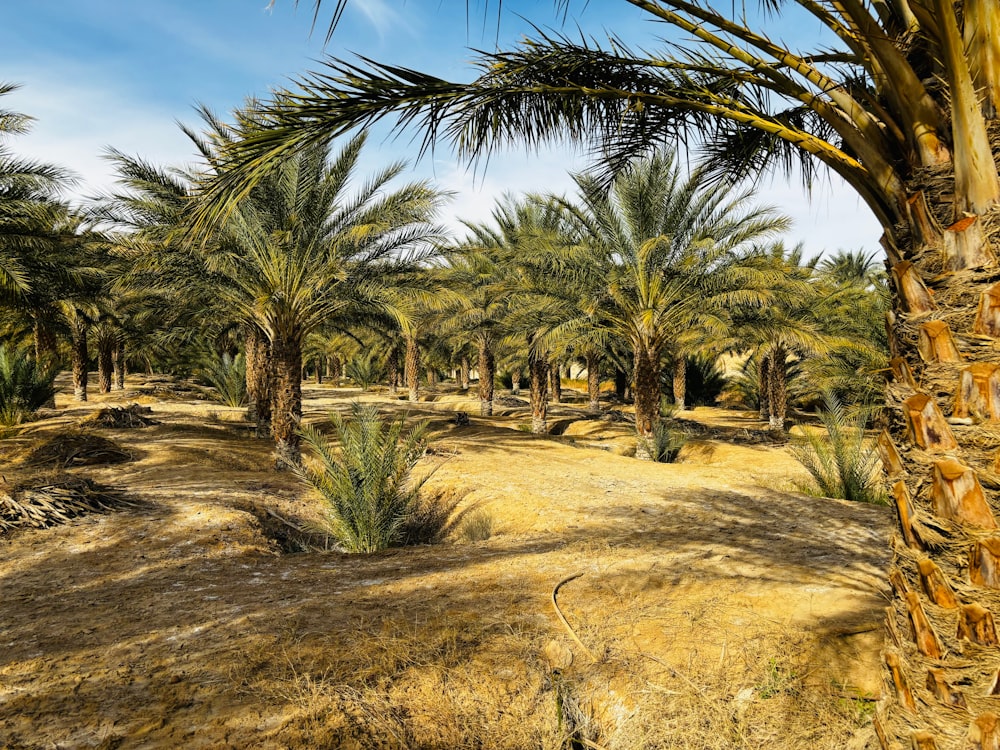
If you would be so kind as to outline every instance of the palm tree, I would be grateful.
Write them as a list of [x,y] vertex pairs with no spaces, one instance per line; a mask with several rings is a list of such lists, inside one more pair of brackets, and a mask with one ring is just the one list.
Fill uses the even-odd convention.
[[[714,174],[738,174],[798,164],[808,182],[825,166],[854,189],[883,227],[882,245],[892,271],[893,305],[889,321],[893,379],[887,398],[894,415],[882,442],[906,544],[895,547],[896,586],[891,634],[913,631],[915,638],[891,637],[886,659],[892,687],[877,709],[876,724],[882,746],[932,747],[964,737],[983,748],[999,741],[990,699],[959,697],[955,683],[974,684],[976,695],[996,692],[997,648],[991,612],[1000,612],[1000,598],[995,545],[979,537],[993,527],[993,494],[979,479],[993,474],[993,457],[984,445],[977,418],[992,421],[1000,412],[991,382],[1000,368],[1000,349],[984,343],[1000,338],[1000,294],[994,276],[1000,240],[994,229],[1000,198],[999,142],[995,137],[1000,110],[1000,6],[990,0],[895,0],[868,4],[862,0],[766,2],[768,10],[792,17],[797,11],[829,32],[815,51],[797,52],[754,27],[753,18],[690,0],[622,0],[683,33],[691,41],[660,53],[632,51],[617,39],[604,46],[541,35],[510,50],[479,56],[479,76],[470,83],[454,83],[378,63],[331,61],[326,73],[303,80],[300,90],[281,95],[264,118],[271,127],[230,157],[245,164],[219,192],[236,201],[271,160],[306,143],[394,114],[425,126],[427,144],[450,137],[462,154],[475,157],[504,142],[573,138],[594,144],[618,167],[637,154],[696,129]],[[957,613],[948,624],[937,614],[945,584],[959,588]],[[930,524],[943,531],[947,544],[930,543]],[[959,654],[980,648],[987,657],[963,662]],[[962,421],[950,425],[945,417],[954,410]]]
[[563,203],[578,224],[583,243],[588,249],[584,274],[590,278],[591,309],[599,311],[604,324],[632,348],[636,427],[642,456],[642,447],[649,444],[660,422],[661,369],[665,355],[672,354],[680,369],[698,330],[717,329],[728,305],[762,301],[766,295],[749,288],[748,269],[739,266],[739,257],[755,243],[787,227],[788,221],[770,209],[750,206],[751,191],[732,193],[730,186],[707,183],[702,172],[683,178],[670,152],[660,152],[647,159],[637,159],[616,177],[608,190],[595,176],[578,175],[579,201]]
[[298,426],[301,416],[302,345],[307,335],[334,317],[356,308],[386,309],[394,306],[386,291],[394,272],[408,266],[399,256],[438,236],[438,230],[430,224],[440,195],[425,183],[414,183],[389,192],[386,187],[403,170],[403,164],[394,164],[372,177],[354,196],[347,192],[366,139],[360,135],[352,139],[331,159],[327,147],[312,148],[283,163],[235,211],[224,228],[234,238],[232,247],[224,243],[205,255],[207,268],[224,279],[219,297],[244,320],[255,322],[268,341],[273,370],[273,408],[271,419],[279,466],[296,466],[300,460]]

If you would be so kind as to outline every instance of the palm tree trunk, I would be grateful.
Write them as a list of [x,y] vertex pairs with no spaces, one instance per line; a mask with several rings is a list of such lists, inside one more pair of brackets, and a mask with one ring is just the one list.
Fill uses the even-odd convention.
[[531,432],[535,434],[547,434],[547,411],[549,372],[549,365],[544,356],[529,355],[530,397],[532,416]]
[[391,349],[387,360],[388,376],[388,391],[390,395],[395,395],[398,393],[399,381],[399,346],[394,344]]
[[511,391],[514,396],[519,395],[521,387],[521,372],[519,367],[515,367],[511,372],[511,383],[512,387]]
[[784,346],[776,343],[771,355],[771,363],[768,388],[769,429],[783,432],[785,419],[787,412],[787,355]]
[[88,324],[79,318],[72,323],[72,361],[74,396],[75,401],[84,402],[88,400],[87,388],[88,384],[88,364],[89,360],[88,343]]
[[118,390],[124,390],[124,383],[126,372],[126,368],[125,343],[123,338],[119,337],[112,351],[113,379],[113,389]]
[[272,400],[272,377],[271,354],[269,343],[261,331],[255,326],[248,325],[244,328],[245,340],[245,361],[248,404],[247,419],[254,423],[257,437],[265,438],[271,436]]
[[97,354],[98,376],[99,389],[101,393],[108,393],[112,390],[113,353],[115,346],[115,342],[114,338],[107,336],[101,336],[97,342],[98,350]]
[[675,359],[673,371],[673,397],[675,406],[679,410],[686,410],[687,373],[687,364],[686,359],[682,354],[678,354]]
[[35,352],[35,361],[43,366],[56,362],[58,358],[57,342],[51,327],[40,314],[36,314],[33,319],[33,333]]
[[[888,387],[889,426],[878,441],[896,509],[900,532],[894,542],[891,581],[895,595],[887,616],[888,630],[884,655],[889,687],[876,710],[875,726],[883,747],[950,748],[1000,747],[996,720],[1000,653],[994,618],[1000,616],[1000,536],[996,530],[997,494],[992,478],[997,467],[992,435],[1000,415],[1000,349],[1000,286],[996,282],[996,256],[1000,254],[995,211],[986,216],[962,216],[955,222],[955,204],[962,189],[950,173],[935,174],[925,193],[914,192],[913,206],[924,207],[930,223],[948,226],[943,232],[922,234],[917,226],[902,236],[886,233],[883,240],[892,264],[893,310],[889,317],[892,379]],[[977,154],[982,165],[1000,154]],[[941,273],[942,258],[951,272]]]
[[302,398],[301,383],[302,362],[301,341],[294,331],[286,335],[275,335],[271,341],[271,356],[274,372],[273,411],[271,420],[276,449],[276,468],[280,470],[294,468],[301,464],[300,438],[298,432],[302,414]]
[[588,410],[595,412],[600,411],[600,404],[599,400],[600,392],[600,366],[601,356],[598,352],[588,351],[585,356],[586,361],[588,388]]
[[461,390],[468,391],[470,384],[470,373],[471,365],[468,356],[463,354],[460,359],[459,376],[459,386]]
[[408,400],[411,402],[417,402],[419,398],[419,377],[420,355],[419,346],[415,337],[407,336],[405,340],[406,344],[405,356],[404,375],[408,389]]
[[343,364],[339,354],[331,354],[328,359],[330,368],[329,376],[336,384],[343,376]]
[[321,385],[323,382],[323,358],[318,356],[315,360],[315,372],[314,377],[316,385]]
[[759,417],[761,421],[770,423],[770,402],[772,361],[769,353],[765,353],[760,356],[760,361],[758,371],[758,399]]
[[552,361],[549,366],[549,371],[551,398],[552,402],[557,404],[561,403],[562,390],[561,385],[561,365],[556,361]]
[[478,359],[480,412],[481,416],[493,416],[494,383],[496,367],[494,355],[488,339],[484,337],[479,340],[479,354]]
[[626,400],[628,387],[628,373],[617,367],[614,374],[614,386],[616,398],[621,401]]
[[634,393],[635,419],[637,438],[636,457],[647,460],[653,460],[651,444],[657,426],[660,420],[660,352],[649,348],[641,342],[634,350]]

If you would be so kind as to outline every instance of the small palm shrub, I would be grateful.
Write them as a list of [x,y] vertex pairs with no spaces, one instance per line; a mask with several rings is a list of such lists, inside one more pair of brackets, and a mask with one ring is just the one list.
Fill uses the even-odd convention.
[[654,429],[653,434],[647,441],[649,455],[653,461],[664,463],[673,463],[677,458],[682,448],[687,442],[687,437],[685,433],[665,419],[659,422]]
[[326,530],[344,551],[352,553],[371,553],[402,543],[407,532],[407,524],[420,509],[420,491],[430,474],[415,480],[413,470],[424,452],[427,424],[421,423],[406,431],[402,419],[390,421],[382,419],[377,409],[370,405],[354,404],[349,421],[335,412],[330,416],[340,447],[339,451],[317,430],[308,426],[300,430],[304,445],[311,451],[313,460],[306,462],[296,471],[299,477],[319,494],[325,504]]
[[41,367],[24,353],[13,350],[0,344],[0,424],[9,426],[16,425],[28,420],[40,408],[52,399],[56,391],[54,384],[56,373],[56,367]]
[[348,363],[344,369],[344,374],[365,391],[369,390],[371,386],[378,382],[382,374],[382,369],[380,365],[372,354],[357,357]]
[[881,465],[877,452],[866,439],[864,428],[871,413],[871,409],[857,409],[850,412],[829,392],[824,398],[825,408],[820,411],[820,418],[826,429],[825,434],[809,433],[794,442],[791,447],[794,456],[812,475],[822,496],[884,505],[887,500],[881,480]]
[[229,407],[241,407],[247,405],[248,397],[246,383],[246,368],[244,354],[238,354],[234,357],[224,352],[220,357],[206,357],[197,373],[200,377],[215,389],[215,398]]

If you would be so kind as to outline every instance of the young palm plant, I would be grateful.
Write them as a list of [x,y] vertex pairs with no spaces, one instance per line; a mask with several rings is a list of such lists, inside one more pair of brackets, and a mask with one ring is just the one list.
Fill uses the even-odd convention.
[[15,351],[4,345],[0,345],[0,424],[9,426],[19,424],[30,419],[33,414],[52,399],[56,391],[54,384],[56,370],[54,366],[44,366],[31,359],[23,352]]
[[245,406],[247,402],[246,373],[245,355],[238,353],[234,356],[225,351],[220,356],[212,354],[206,356],[197,374],[211,385],[215,390],[216,398],[225,405],[236,408]]
[[847,410],[833,394],[825,394],[825,408],[819,412],[826,433],[806,432],[804,437],[793,442],[791,447],[793,454],[814,479],[822,496],[876,504],[886,504],[887,498],[883,487],[881,462],[876,448],[866,436],[865,428],[872,410],[864,409]]
[[414,479],[413,472],[425,449],[427,423],[419,423],[407,430],[402,418],[391,421],[384,420],[374,406],[354,403],[349,420],[336,413],[331,415],[339,450],[315,428],[306,425],[299,432],[313,459],[295,470],[297,475],[321,497],[325,506],[326,530],[346,553],[377,553],[401,542],[408,522],[419,507],[420,491],[430,474]]

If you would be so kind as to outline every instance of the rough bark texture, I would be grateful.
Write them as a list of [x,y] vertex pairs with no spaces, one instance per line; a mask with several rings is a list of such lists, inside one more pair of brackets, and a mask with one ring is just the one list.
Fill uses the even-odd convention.
[[256,424],[256,436],[264,438],[271,436],[272,396],[272,373],[270,344],[256,326],[248,326],[244,329],[245,339],[245,354],[246,382],[248,398],[248,420]]
[[561,387],[561,366],[558,362],[554,361],[549,364],[550,394],[552,403],[561,403],[562,390]]
[[415,403],[419,398],[419,377],[420,357],[419,346],[416,339],[412,337],[406,337],[405,366],[405,379],[408,390],[408,400]]
[[760,358],[758,381],[759,418],[765,422],[770,422],[770,403],[771,359],[770,354],[765,353]]
[[37,363],[46,364],[56,362],[58,358],[57,343],[51,326],[39,315],[35,315],[33,322],[33,332],[35,352],[35,359]]
[[323,357],[317,357],[315,361],[315,370],[314,377],[316,385],[321,385],[323,382]]
[[521,382],[521,372],[519,368],[515,368],[511,373],[512,387],[512,394],[516,396],[520,394]]
[[124,390],[124,381],[126,374],[126,354],[125,343],[120,337],[112,352],[113,382],[112,386],[113,390]]
[[678,410],[682,410],[686,409],[687,374],[687,363],[684,357],[680,355],[676,357],[673,370],[673,379],[672,383],[674,404]]
[[479,383],[478,392],[480,403],[480,415],[485,416],[492,416],[495,385],[494,384],[496,367],[494,355],[489,341],[483,338],[479,343],[478,361]]
[[654,432],[660,420],[660,352],[641,346],[637,346],[634,353],[634,399],[636,423],[637,445],[636,458],[653,459],[648,446],[653,438]]
[[88,365],[89,357],[87,337],[88,333],[88,325],[80,320],[73,322],[72,331],[72,361],[74,396],[75,401],[84,402],[88,400],[87,386],[88,376]]
[[102,337],[97,341],[98,348],[97,355],[98,379],[99,391],[102,393],[108,393],[112,390],[113,353],[115,346],[115,340],[108,337]]
[[[996,520],[1000,467],[1000,430],[997,367],[1000,363],[1000,320],[997,290],[1000,274],[996,261],[1000,223],[996,209],[972,222],[954,216],[952,195],[955,189],[949,173],[923,174],[923,193],[912,203],[929,207],[924,224],[949,228],[941,233],[897,226],[895,243],[885,241],[906,265],[904,274],[894,272],[894,309],[889,318],[894,358],[889,388],[888,431],[879,441],[892,486],[901,532],[893,541],[893,606],[888,609],[889,643],[885,657],[888,689],[878,708],[875,725],[884,748],[1000,748],[996,719],[1000,657],[994,619],[1000,611],[998,570],[1000,543]],[[894,681],[909,687],[911,699]]]
[[778,344],[773,347],[771,358],[771,366],[769,371],[768,396],[769,428],[776,431],[783,431],[787,408],[787,399],[786,364],[787,354],[784,345]]
[[271,420],[276,449],[275,467],[280,470],[294,468],[301,463],[300,441],[298,430],[302,414],[302,398],[301,383],[302,355],[300,341],[294,337],[275,336],[271,343],[271,353],[274,376],[273,409]]
[[460,360],[459,373],[459,386],[461,390],[466,391],[470,388],[470,373],[471,365],[468,356],[462,355]]
[[331,354],[328,359],[329,367],[329,377],[336,382],[340,380],[343,376],[343,363],[339,355],[335,354]]
[[586,360],[588,391],[588,410],[595,412],[600,410],[599,396],[600,394],[600,364],[601,358],[599,353],[593,352],[589,352],[585,355]]
[[530,389],[530,398],[532,414],[532,432],[536,434],[547,434],[547,411],[549,372],[549,365],[544,357],[530,356],[529,361]]

